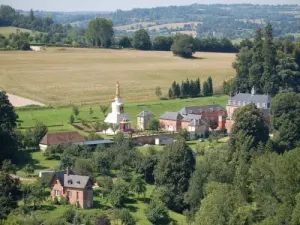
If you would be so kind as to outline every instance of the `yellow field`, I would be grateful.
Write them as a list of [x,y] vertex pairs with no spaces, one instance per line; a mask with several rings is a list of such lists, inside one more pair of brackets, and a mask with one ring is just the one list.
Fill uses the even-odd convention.
[[233,77],[235,73],[231,66],[235,58],[235,54],[209,53],[196,53],[196,59],[183,59],[178,57],[174,57],[171,52],[164,52],[125,50],[83,49],[70,48],[66,49],[54,48],[49,48],[45,51],[41,52],[23,52],[19,51],[5,52],[0,52],[0,89],[3,89],[10,93],[29,98],[47,104],[91,104],[111,101],[114,96],[116,80],[119,80],[121,88],[121,97],[127,101],[144,101],[156,99],[155,93],[155,86],[160,86],[165,96],[171,84],[174,80],[180,82],[186,78],[193,79],[200,77],[201,82],[205,80],[208,76],[212,76],[215,88],[221,87],[222,82],[230,77]]
[[22,28],[14,27],[0,27],[0,34],[1,34],[6,37],[7,37],[11,34],[13,33],[17,33],[18,29],[21,32],[28,32],[32,34],[34,34],[34,31]]

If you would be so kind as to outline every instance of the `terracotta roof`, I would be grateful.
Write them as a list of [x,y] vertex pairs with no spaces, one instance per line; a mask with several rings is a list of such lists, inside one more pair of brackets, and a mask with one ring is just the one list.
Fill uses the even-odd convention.
[[77,143],[84,142],[86,141],[84,137],[82,136],[77,132],[61,132],[57,133],[47,133],[43,138],[40,143],[40,144],[47,145],[61,144],[72,143]]

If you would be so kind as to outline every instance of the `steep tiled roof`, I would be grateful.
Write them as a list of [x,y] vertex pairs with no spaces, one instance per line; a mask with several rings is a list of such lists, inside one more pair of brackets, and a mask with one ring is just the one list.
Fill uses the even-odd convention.
[[84,189],[87,185],[90,179],[88,176],[85,176],[75,175],[73,171],[71,170],[69,171],[69,175],[68,175],[66,170],[62,171],[57,171],[53,173],[64,187],[75,188],[80,189]]
[[184,117],[182,120],[183,121],[191,122],[189,121],[194,120],[202,120],[202,115],[189,114],[185,116]]
[[182,108],[179,112],[179,113],[183,115],[194,114],[198,114],[204,111],[211,111],[226,110],[221,105],[217,104],[213,104],[211,105],[195,106],[191,106]]
[[268,95],[253,94],[245,93],[240,93],[234,96],[228,101],[228,105],[236,106],[240,105],[238,103],[242,104],[245,102],[246,104],[251,103],[255,103],[255,104],[259,103],[263,103],[266,104],[266,108],[268,103],[270,104],[272,102],[272,98]]
[[180,113],[176,112],[165,112],[164,114],[160,116],[160,119],[169,120],[177,121],[183,119],[183,117]]
[[83,189],[86,187],[89,181],[89,177],[87,176],[71,175],[64,174],[64,187],[74,188]]
[[86,139],[77,132],[60,132],[58,133],[47,133],[43,138],[40,143],[40,144],[47,145],[61,144],[68,143],[78,143],[86,141],[84,140]]
[[151,111],[145,110],[144,110],[137,115],[139,117],[145,117],[151,115],[149,116],[154,116],[154,115]]

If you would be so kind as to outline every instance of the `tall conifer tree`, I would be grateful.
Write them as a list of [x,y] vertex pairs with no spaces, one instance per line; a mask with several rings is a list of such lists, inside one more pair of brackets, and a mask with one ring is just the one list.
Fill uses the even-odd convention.
[[263,34],[261,28],[256,29],[256,33],[254,41],[254,45],[252,49],[253,54],[252,59],[252,66],[250,67],[249,74],[249,83],[250,87],[255,87],[255,88],[257,92],[261,92],[262,90],[262,86],[260,80],[263,74],[264,70],[264,65],[263,63],[264,59],[262,50],[263,46]]
[[273,33],[272,24],[268,23],[265,28],[264,38],[263,47],[263,52],[262,50],[264,61],[264,71],[262,75],[261,81],[263,90],[264,93],[268,94],[272,94],[276,93],[276,81],[277,79],[275,67],[276,61],[276,50],[275,46],[273,42]]

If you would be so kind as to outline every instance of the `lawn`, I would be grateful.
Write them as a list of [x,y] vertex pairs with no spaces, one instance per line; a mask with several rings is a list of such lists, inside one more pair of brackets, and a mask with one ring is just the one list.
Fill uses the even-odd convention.
[[[132,127],[135,128],[136,126],[137,114],[144,110],[149,110],[153,112],[157,118],[165,112],[168,111],[178,111],[182,108],[186,106],[200,105],[215,104],[219,104],[225,106],[229,96],[214,96],[212,97],[204,97],[188,99],[162,100],[151,101],[138,103],[125,103],[125,111],[131,116],[132,122]],[[70,115],[72,114],[72,107],[58,107],[48,108],[42,107],[36,110],[24,109],[16,109],[22,127],[32,126],[38,121],[42,121],[45,125],[50,126],[49,130],[55,131],[59,131],[76,130],[74,127],[68,124]],[[80,114],[79,115],[80,118],[89,121],[94,121],[98,120],[102,122],[104,120],[104,116],[100,111],[99,105],[95,105],[91,106],[83,106],[79,107]],[[89,110],[91,107],[93,110],[93,114],[89,116]],[[77,118],[76,122],[80,122]]]
[[115,86],[117,79],[120,83],[121,91],[121,95],[124,100],[128,102],[143,102],[157,99],[155,95],[155,87],[160,86],[164,96],[167,95],[169,88],[174,80],[181,83],[182,80],[188,79],[195,79],[199,77],[202,83],[210,76],[212,77],[215,91],[221,88],[223,81],[235,76],[235,72],[232,67],[232,63],[235,59],[235,54],[219,53],[207,53],[197,52],[194,59],[185,59],[173,56],[172,52],[139,51],[133,50],[91,49],[64,48],[47,48],[46,51],[39,52],[5,51],[0,52],[0,89],[7,91],[9,93],[14,94],[47,104],[56,105],[82,104],[89,105],[97,103],[107,103],[111,101],[115,94]]
[[[28,32],[32,35],[37,32],[31,30],[22,28],[14,27],[0,27],[0,35],[1,33],[4,37],[8,38],[6,37],[10,37],[8,36],[13,33],[17,33],[17,31],[24,32]],[[38,31],[37,33],[39,33]]]

